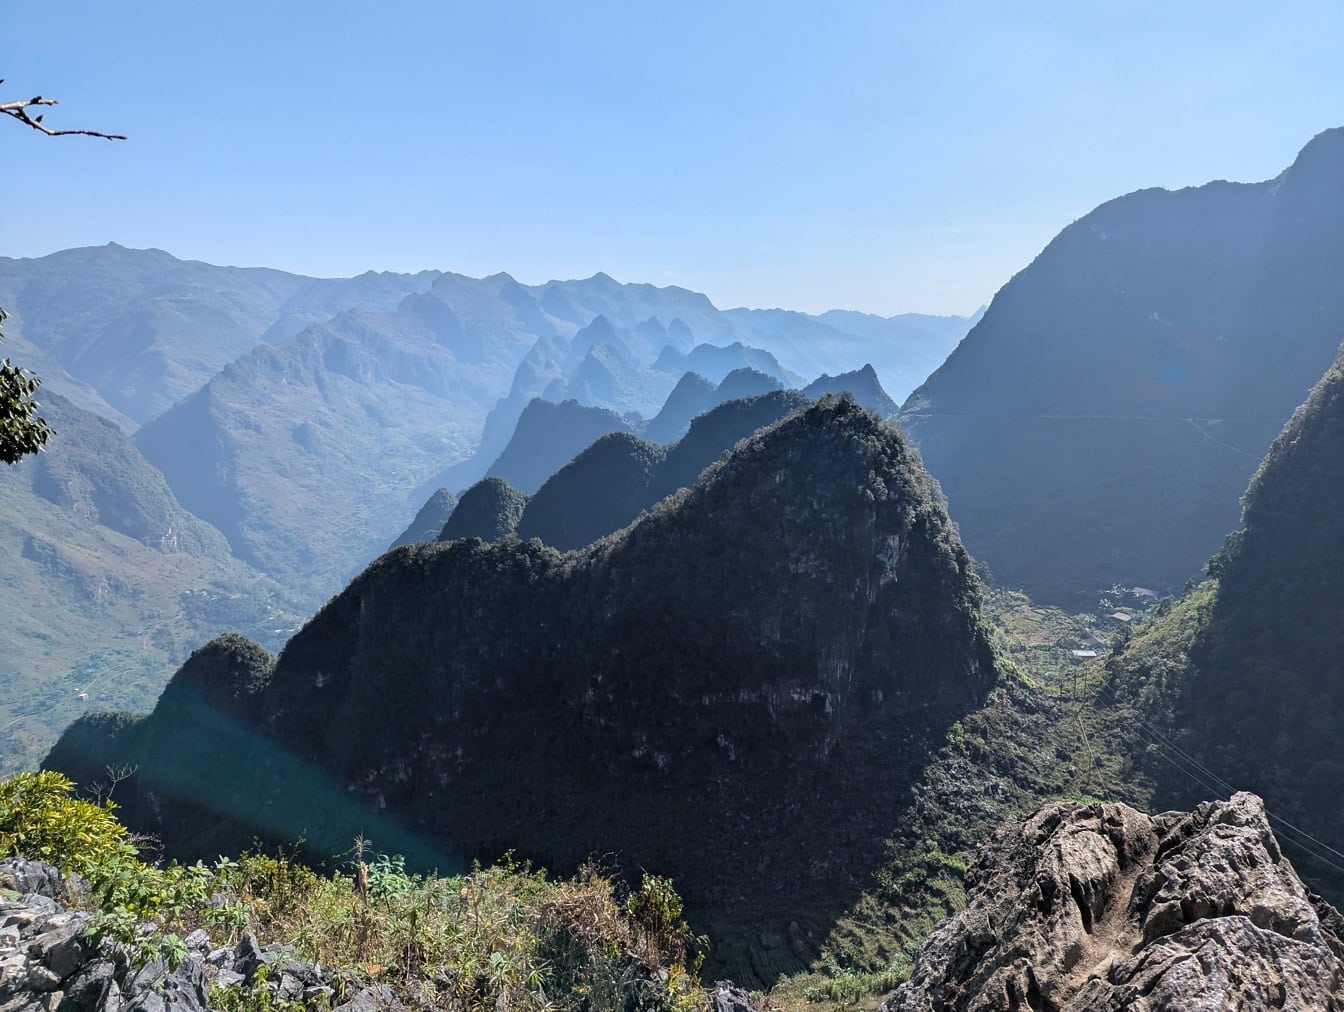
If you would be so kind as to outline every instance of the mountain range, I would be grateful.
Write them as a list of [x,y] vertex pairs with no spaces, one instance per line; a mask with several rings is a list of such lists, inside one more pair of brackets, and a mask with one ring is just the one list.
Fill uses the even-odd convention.
[[[118,803],[128,824],[188,861],[260,844],[334,862],[354,838],[447,873],[502,856],[569,874],[595,858],[632,885],[641,870],[672,877],[712,944],[706,972],[765,987],[791,977],[823,1001],[895,991],[887,1009],[1148,1007],[1139,980],[1173,1001],[1226,981],[1239,952],[1260,975],[1235,993],[1290,993],[1285,952],[1333,972],[1344,922],[1318,895],[1344,896],[1341,636],[1344,466],[1344,130],[1318,135],[1275,181],[1132,192],[1072,223],[1000,291],[955,350],[899,406],[883,387],[898,334],[954,328],[913,319],[718,309],[697,293],[594,278],[526,287],[510,277],[384,276],[324,321],[279,312],[255,343],[127,436],[128,374],[100,371],[23,316],[24,348],[48,356],[55,380],[106,418],[52,396],[52,451],[0,476],[7,511],[0,535],[16,659],[53,649],[47,668],[13,666],[23,699],[4,728],[10,753],[27,761],[47,721],[77,716],[44,761],[87,785],[119,768]],[[157,695],[164,668],[226,623],[237,629],[196,649]],[[247,274],[249,306],[281,281]],[[997,833],[977,863],[970,850],[991,828],[1037,811]],[[1191,809],[1149,817],[1114,803]],[[293,616],[337,591],[296,633]],[[121,652],[75,651],[101,637]]]

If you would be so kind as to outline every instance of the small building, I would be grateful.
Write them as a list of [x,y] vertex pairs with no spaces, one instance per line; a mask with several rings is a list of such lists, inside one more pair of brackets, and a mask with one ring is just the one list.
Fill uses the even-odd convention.
[[1089,659],[1096,658],[1098,654],[1097,650],[1087,649],[1072,649],[1071,654],[1074,658],[1081,659]]
[[1111,618],[1119,622],[1128,623],[1132,621],[1132,616],[1128,613],[1117,611],[1108,616]]

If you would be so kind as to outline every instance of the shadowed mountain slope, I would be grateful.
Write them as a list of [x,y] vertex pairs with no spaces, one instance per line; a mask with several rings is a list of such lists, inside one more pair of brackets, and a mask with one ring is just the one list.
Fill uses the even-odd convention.
[[[1344,841],[1344,810],[1332,802],[1344,796],[1344,767],[1338,754],[1338,731],[1344,720],[1344,587],[1337,576],[1344,570],[1344,517],[1337,506],[1344,497],[1344,363],[1336,361],[1277,439],[1246,490],[1243,524],[1208,565],[1212,580],[1194,589],[1133,635],[1107,662],[1100,703],[1137,710],[1148,724],[1194,759],[1181,763],[1193,776],[1173,769],[1142,724],[1132,730],[1130,744],[1138,771],[1164,786],[1161,801],[1184,803],[1235,788],[1262,793],[1271,810],[1293,824],[1283,832],[1302,868],[1330,885],[1331,896],[1344,896],[1344,862],[1324,848]],[[1325,843],[1319,844],[1294,831],[1298,827]],[[1116,726],[1133,726],[1121,715]]]
[[[883,841],[908,815],[911,785],[952,722],[983,700],[998,678],[969,562],[929,480],[898,431],[846,400],[828,399],[746,440],[699,482],[613,538],[567,556],[533,543],[460,541],[397,548],[374,563],[288,643],[255,702],[235,703],[234,686],[253,682],[229,664],[207,674],[198,727],[219,726],[160,755],[154,748],[158,710],[138,732],[140,768],[123,801],[127,821],[162,834],[170,853],[222,847],[222,829],[345,847],[352,830],[388,828],[447,861],[513,850],[557,868],[572,867],[592,853],[613,855],[623,868],[671,874],[694,909],[718,911],[720,935],[749,937],[806,909],[824,921],[852,900],[882,859]],[[217,769],[222,761],[235,773],[228,784],[192,785],[185,771]],[[803,841],[844,841],[843,857],[823,860]],[[220,807],[207,816],[173,800],[185,795]],[[96,735],[81,726],[70,737],[96,754]]]
[[436,540],[458,503],[457,497],[444,488],[439,488],[426,502],[407,529],[389,548],[394,548],[420,541],[429,541]]
[[1077,602],[1078,595],[1117,583],[1172,589],[1196,573],[1237,519],[1237,498],[1272,439],[1334,357],[1344,324],[1344,129],[1316,137],[1280,177],[1257,185],[1220,182],[1174,192],[1147,189],[1113,200],[1068,227],[998,293],[981,321],[936,372],[904,403],[900,417],[947,496],[969,548],[1002,581],[1052,601]]

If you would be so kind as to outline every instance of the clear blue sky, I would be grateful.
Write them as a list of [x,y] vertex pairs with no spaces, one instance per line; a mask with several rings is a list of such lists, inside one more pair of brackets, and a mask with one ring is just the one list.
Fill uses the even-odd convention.
[[43,92],[62,99],[48,124],[126,132],[129,142],[49,138],[0,122],[0,165],[7,197],[0,215],[0,254],[26,256],[111,240],[219,263],[261,264],[321,275],[436,267],[480,275],[506,269],[525,282],[606,272],[622,280],[677,284],[706,292],[721,306],[847,307],[877,312],[968,312],[986,300],[1063,226],[1105,199],[1145,186],[1185,186],[1217,178],[1256,180],[1276,175],[1315,132],[1344,123],[1344,3],[1202,2],[926,3],[760,0],[570,2],[249,2],[45,0],[38,8],[8,4],[0,97]]

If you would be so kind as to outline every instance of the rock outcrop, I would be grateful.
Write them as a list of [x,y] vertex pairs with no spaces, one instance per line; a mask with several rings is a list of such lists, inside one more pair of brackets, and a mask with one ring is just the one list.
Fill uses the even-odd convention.
[[882,1012],[980,1012],[1026,1008],[1043,1012],[1157,1012],[1161,1010],[1344,1009],[1344,919],[1306,888],[1280,849],[1259,797],[1239,792],[1230,800],[1203,804],[1190,813],[1169,812],[1151,817],[1121,804],[1050,804],[1025,821],[999,830],[982,848],[967,876],[968,907],[934,931],[919,951],[912,976],[882,1008]]
[[[19,894],[15,899],[0,893],[0,1012],[206,1012],[215,989],[259,986],[258,971],[265,967],[267,993],[287,1003],[332,1003],[339,987],[352,992],[329,968],[293,958],[292,946],[262,946],[248,933],[234,946],[214,947],[205,931],[193,931],[184,941],[189,954],[173,967],[159,960],[137,961],[113,940],[94,938],[90,915],[61,905],[80,885],[72,881],[70,890],[57,869],[41,862],[14,858],[0,862],[0,888]],[[346,1002],[333,1008],[356,1012],[393,1008],[396,1000],[370,989],[344,995]]]

